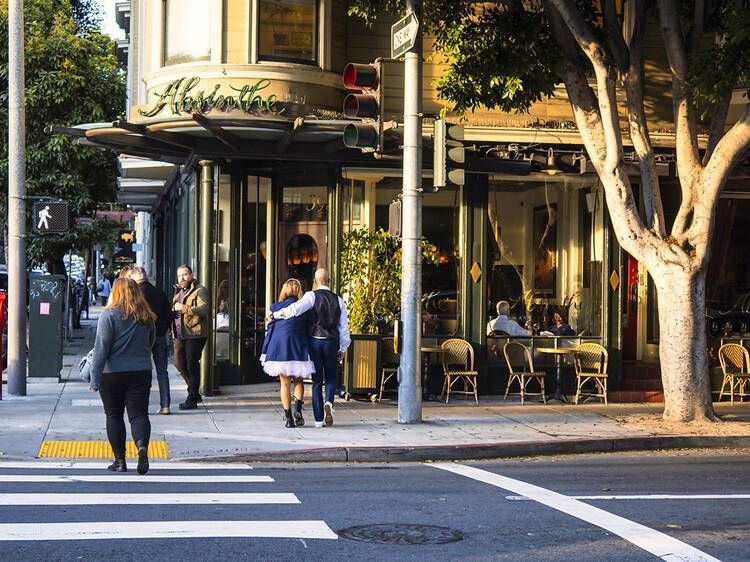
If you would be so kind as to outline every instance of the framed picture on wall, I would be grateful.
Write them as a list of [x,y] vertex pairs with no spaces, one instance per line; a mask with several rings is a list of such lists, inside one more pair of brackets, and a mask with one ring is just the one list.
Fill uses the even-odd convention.
[[534,263],[533,286],[535,296],[552,298],[556,296],[557,235],[557,218],[556,203],[548,206],[534,207],[533,214],[532,234]]

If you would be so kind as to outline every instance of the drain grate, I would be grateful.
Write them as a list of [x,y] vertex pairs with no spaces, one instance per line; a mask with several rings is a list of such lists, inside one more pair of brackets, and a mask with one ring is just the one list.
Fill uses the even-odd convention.
[[463,535],[460,531],[440,526],[416,524],[374,524],[350,527],[337,531],[340,537],[353,540],[372,543],[412,545],[423,544],[444,544],[463,540]]

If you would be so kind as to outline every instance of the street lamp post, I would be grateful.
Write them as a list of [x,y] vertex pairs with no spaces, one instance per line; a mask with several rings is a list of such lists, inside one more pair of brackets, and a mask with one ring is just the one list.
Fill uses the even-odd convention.
[[25,102],[24,79],[24,35],[23,0],[8,0],[8,63],[9,68],[8,89],[9,130],[8,135],[9,164],[8,175],[8,257],[8,393],[12,396],[26,396],[26,277],[25,248],[25,199],[26,195],[25,182]]

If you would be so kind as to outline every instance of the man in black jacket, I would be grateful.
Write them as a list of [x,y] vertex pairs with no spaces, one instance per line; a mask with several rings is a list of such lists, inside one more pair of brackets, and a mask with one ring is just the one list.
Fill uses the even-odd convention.
[[167,367],[168,361],[168,351],[167,332],[171,324],[172,316],[171,305],[167,297],[163,292],[148,281],[147,272],[141,267],[136,267],[129,271],[130,278],[138,284],[145,299],[157,317],[155,329],[155,340],[152,349],[152,355],[156,371],[160,397],[160,405],[159,414],[170,415],[170,393]]

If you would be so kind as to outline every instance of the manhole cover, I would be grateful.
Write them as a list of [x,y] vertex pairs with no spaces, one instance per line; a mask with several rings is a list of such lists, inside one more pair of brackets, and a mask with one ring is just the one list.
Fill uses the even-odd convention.
[[343,529],[337,532],[339,536],[348,539],[372,543],[391,544],[441,544],[459,541],[463,539],[463,533],[446,527],[439,526],[415,524],[375,524],[371,525],[356,526]]

